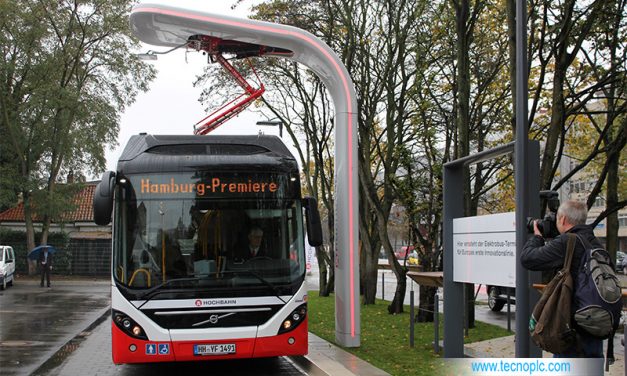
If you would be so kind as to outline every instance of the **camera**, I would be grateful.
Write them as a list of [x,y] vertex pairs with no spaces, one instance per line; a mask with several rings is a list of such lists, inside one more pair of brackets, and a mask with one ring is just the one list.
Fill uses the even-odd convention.
[[556,215],[560,204],[558,192],[550,190],[540,191],[540,198],[548,200],[548,212],[543,219],[536,219],[529,217],[527,219],[527,229],[530,233],[534,233],[534,221],[536,221],[538,229],[544,238],[553,238],[559,236],[559,232],[556,223]]

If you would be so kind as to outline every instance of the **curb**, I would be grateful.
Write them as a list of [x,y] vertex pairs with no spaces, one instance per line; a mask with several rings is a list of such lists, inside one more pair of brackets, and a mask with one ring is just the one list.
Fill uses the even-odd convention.
[[85,335],[85,332],[90,332],[106,320],[110,315],[111,306],[109,306],[101,310],[94,321],[90,323],[87,327],[74,336],[56,351],[46,360],[39,364],[30,375],[33,376],[38,376],[45,375],[62,364],[65,360],[73,351],[77,349],[77,345],[84,341],[88,335]]

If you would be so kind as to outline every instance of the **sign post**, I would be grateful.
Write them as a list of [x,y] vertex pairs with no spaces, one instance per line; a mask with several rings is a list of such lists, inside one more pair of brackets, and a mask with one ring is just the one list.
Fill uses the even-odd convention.
[[[484,220],[480,217],[463,218],[463,192],[462,175],[463,167],[514,152],[515,142],[452,161],[444,165],[444,222],[443,226],[444,260],[444,358],[464,358],[463,343],[463,310],[458,309],[463,305],[463,282],[475,282],[469,279],[476,277],[478,264],[478,256],[488,263],[489,274],[495,274],[493,282],[497,285],[516,286],[517,307],[516,312],[517,339],[516,344],[516,357],[538,356],[539,349],[529,342],[529,332],[526,328],[531,308],[538,296],[533,296],[528,283],[539,277],[537,273],[530,273],[522,267],[519,261],[521,253],[513,250],[521,249],[528,235],[525,221],[526,217],[539,217],[539,142],[525,140],[528,144],[529,153],[523,164],[516,163],[515,167],[525,169],[524,189],[516,189],[517,196],[522,195],[527,204],[521,209],[518,205],[512,221],[512,213],[504,213]],[[510,272],[496,269],[508,265]],[[525,351],[519,345],[519,341],[526,344]],[[466,261],[474,263],[470,266],[465,265]],[[510,233],[514,227],[514,238]],[[479,234],[489,228],[483,236]],[[504,223],[495,223],[502,219]],[[517,187],[520,181],[516,179]],[[514,273],[510,276],[513,267]]]

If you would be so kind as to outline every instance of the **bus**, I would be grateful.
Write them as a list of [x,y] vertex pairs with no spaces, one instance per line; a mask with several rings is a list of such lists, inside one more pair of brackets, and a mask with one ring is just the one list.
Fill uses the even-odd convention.
[[322,244],[321,222],[315,198],[301,197],[300,177],[296,160],[279,138],[272,136],[163,136],[140,134],[131,137],[120,158],[115,172],[105,172],[94,196],[94,218],[98,225],[112,224],[111,310],[112,356],[115,364],[269,357],[306,354],[308,350],[307,295],[305,280],[304,226],[309,244],[316,247]]

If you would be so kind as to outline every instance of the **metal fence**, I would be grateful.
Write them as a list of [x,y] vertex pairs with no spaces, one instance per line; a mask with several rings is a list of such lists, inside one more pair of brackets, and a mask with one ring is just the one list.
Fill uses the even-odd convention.
[[98,276],[110,275],[111,255],[111,240],[79,240],[73,239],[66,251],[70,254],[69,274],[77,275]]
[[[106,276],[110,275],[111,256],[111,240],[103,239],[92,240],[82,239],[71,239],[68,245],[64,247],[59,247],[54,244],[50,244],[57,250],[53,257],[53,270],[54,274],[63,275],[101,276]],[[24,244],[20,242],[16,244],[4,243],[14,248],[16,255],[16,270],[17,274],[28,274],[28,269],[27,252]]]

